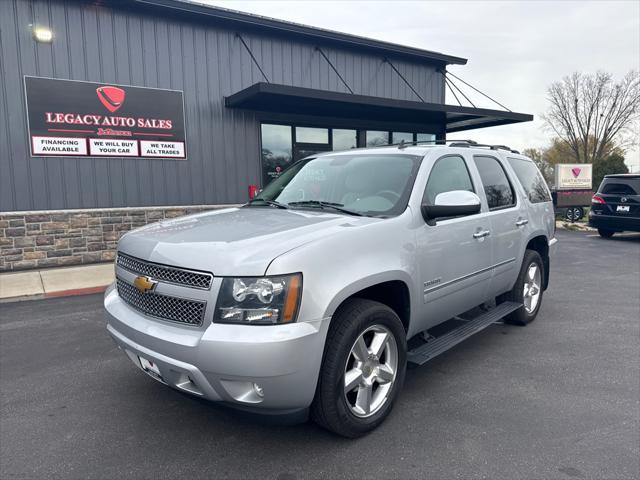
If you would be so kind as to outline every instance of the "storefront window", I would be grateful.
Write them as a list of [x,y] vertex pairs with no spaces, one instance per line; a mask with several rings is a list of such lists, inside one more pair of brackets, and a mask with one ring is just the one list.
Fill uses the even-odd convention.
[[435,134],[423,133],[417,133],[416,135],[416,139],[418,142],[423,141],[435,141],[436,137],[436,135]]
[[357,134],[356,130],[338,129],[332,129],[333,137],[333,150],[339,151],[340,150],[346,150],[358,147],[357,146]]
[[263,187],[265,186],[272,180],[277,177],[292,161],[292,126],[267,124],[262,124],[261,129],[262,155]]
[[385,145],[389,143],[389,132],[383,131],[366,131],[366,146],[368,147],[380,145]]
[[314,143],[329,144],[329,136],[328,129],[324,128],[296,127],[296,142],[303,143]]
[[407,132],[393,132],[392,135],[392,143],[395,144],[399,143],[403,140],[406,142],[412,142],[413,140],[413,133]]

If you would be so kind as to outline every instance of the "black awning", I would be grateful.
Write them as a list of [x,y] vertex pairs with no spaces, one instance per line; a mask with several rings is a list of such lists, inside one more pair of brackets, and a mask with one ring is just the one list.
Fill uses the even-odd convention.
[[507,111],[486,109],[411,101],[369,96],[267,83],[258,83],[224,98],[226,107],[271,112],[325,116],[358,119],[381,119],[403,123],[425,124],[430,123],[444,124],[448,133],[493,126],[524,122],[534,120],[532,115]]

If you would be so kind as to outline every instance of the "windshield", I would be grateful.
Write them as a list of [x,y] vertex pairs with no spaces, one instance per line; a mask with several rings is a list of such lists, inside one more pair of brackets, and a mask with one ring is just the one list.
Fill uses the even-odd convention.
[[350,211],[362,215],[383,217],[397,215],[405,210],[417,171],[422,157],[403,154],[349,154],[347,155],[329,155],[300,161],[291,166],[261,192],[253,201],[277,202],[290,208],[326,208],[339,207],[347,213]]

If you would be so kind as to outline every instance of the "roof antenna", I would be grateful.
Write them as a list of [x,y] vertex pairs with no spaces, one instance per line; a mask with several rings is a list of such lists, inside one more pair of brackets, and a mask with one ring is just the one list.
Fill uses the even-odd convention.
[[401,140],[398,145],[398,149],[400,149],[401,150],[406,148],[405,141],[406,140],[402,139]]

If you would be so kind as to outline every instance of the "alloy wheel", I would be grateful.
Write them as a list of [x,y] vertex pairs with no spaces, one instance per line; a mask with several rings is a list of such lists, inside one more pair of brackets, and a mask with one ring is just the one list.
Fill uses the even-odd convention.
[[541,290],[541,272],[538,263],[531,263],[528,268],[524,283],[523,292],[523,301],[526,312],[529,314],[533,313],[536,309],[540,300]]
[[397,373],[398,365],[398,349],[395,338],[389,329],[382,325],[373,325],[361,333],[353,345],[347,359],[344,376],[344,398],[351,411],[355,416],[363,418],[373,415],[383,407],[390,397]]

